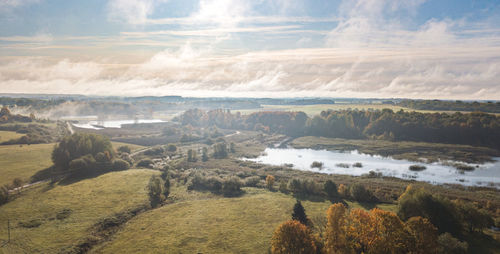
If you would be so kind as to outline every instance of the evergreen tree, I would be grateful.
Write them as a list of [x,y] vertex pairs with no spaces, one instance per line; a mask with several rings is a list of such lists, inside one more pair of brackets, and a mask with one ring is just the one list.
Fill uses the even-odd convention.
[[299,200],[297,200],[294,206],[292,216],[292,220],[294,220],[298,221],[304,225],[307,225],[308,223],[308,219],[304,208]]

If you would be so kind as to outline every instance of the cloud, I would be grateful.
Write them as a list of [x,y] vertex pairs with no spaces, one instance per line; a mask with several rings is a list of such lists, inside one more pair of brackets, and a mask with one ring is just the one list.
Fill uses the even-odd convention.
[[155,5],[167,1],[163,0],[109,0],[108,5],[108,17],[111,21],[124,22],[135,25],[140,24],[146,23],[148,16],[152,14],[154,10]]

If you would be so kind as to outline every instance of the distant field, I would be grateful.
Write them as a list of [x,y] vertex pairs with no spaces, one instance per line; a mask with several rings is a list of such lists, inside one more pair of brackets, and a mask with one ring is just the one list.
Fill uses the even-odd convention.
[[[275,228],[284,221],[290,219],[295,199],[290,195],[253,188],[245,188],[247,193],[243,197],[229,198],[217,197],[213,199],[180,201],[142,214],[129,221],[114,237],[112,241],[106,243],[94,249],[95,253],[234,253],[267,253],[270,245],[270,239]],[[303,201],[306,212],[313,222],[318,218],[325,218],[327,208],[332,204],[328,201],[318,202]],[[175,188],[173,195],[180,195],[175,192],[183,192],[182,188]]]
[[16,178],[20,178],[25,181],[28,181],[33,174],[52,165],[51,154],[54,144],[34,144],[32,145],[6,145],[0,146],[0,185],[9,184]]
[[0,142],[9,141],[7,140],[15,139],[19,138],[25,135],[26,134],[21,134],[11,131],[0,131]]
[[113,141],[111,142],[114,149],[116,149],[121,146],[128,146],[131,150],[132,152],[135,151],[145,148],[144,146],[137,145],[128,143],[118,142]]
[[301,111],[309,115],[314,115],[318,114],[322,111],[330,109],[335,110],[356,109],[360,110],[377,109],[389,108],[395,111],[402,109],[407,110],[407,109],[398,106],[382,104],[318,104],[316,105],[262,105],[262,108],[241,110],[235,110],[237,113],[238,111],[244,114],[248,114],[261,111]]
[[[7,239],[7,219],[10,219],[12,242],[0,248],[0,253],[60,253],[65,248],[70,247],[89,236],[89,228],[101,219],[119,212],[147,203],[148,199],[145,187],[150,177],[156,171],[148,170],[129,170],[125,171],[108,173],[95,178],[83,180],[69,185],[57,185],[51,189],[48,184],[43,184],[25,192],[18,198],[0,207],[0,243]],[[69,217],[61,220],[54,217],[64,209],[71,209]],[[22,227],[19,223],[28,222],[34,220],[39,221],[41,225],[31,228]]]
[[[366,110],[381,110],[387,108],[396,111],[402,110],[407,111],[414,111],[424,113],[433,113],[437,112],[444,113],[454,113],[457,111],[446,111],[418,110],[387,104],[342,104],[328,104],[306,105],[262,105],[262,108],[250,109],[238,110],[234,110],[235,112],[239,112],[242,114],[250,114],[255,112],[264,111],[301,111],[311,116],[316,115],[324,111],[329,109],[334,110],[345,110],[349,109]],[[500,113],[495,113],[495,115],[500,115]],[[461,112],[464,113],[471,113],[469,112]]]

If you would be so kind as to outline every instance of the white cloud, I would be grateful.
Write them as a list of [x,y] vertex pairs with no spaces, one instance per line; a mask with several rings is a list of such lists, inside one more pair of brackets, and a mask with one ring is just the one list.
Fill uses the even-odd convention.
[[144,24],[148,20],[148,16],[152,14],[154,10],[155,5],[162,2],[165,2],[165,0],[109,0],[108,5],[108,16],[110,20],[122,22],[126,22],[130,24]]

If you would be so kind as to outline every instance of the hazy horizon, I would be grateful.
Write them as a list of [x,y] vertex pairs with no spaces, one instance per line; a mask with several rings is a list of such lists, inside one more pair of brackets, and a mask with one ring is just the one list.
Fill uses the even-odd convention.
[[185,1],[149,0],[69,1],[22,0],[18,1],[0,0],[0,21],[4,24],[0,29],[0,93],[61,94],[75,94],[99,96],[164,96],[175,95],[187,97],[258,97],[393,98],[471,100],[499,100],[500,94],[500,3],[491,1],[414,0],[410,1],[369,0],[351,1],[287,1],[195,0]]

